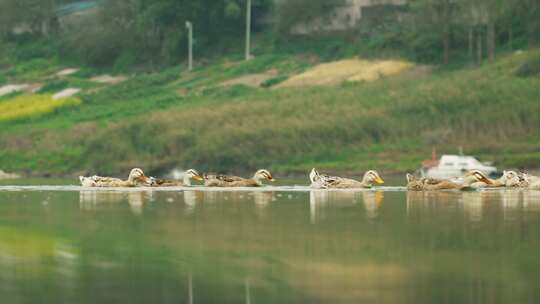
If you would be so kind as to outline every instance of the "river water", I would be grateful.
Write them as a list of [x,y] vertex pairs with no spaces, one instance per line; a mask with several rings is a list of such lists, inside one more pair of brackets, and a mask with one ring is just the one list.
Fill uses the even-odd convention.
[[407,192],[400,188],[383,188],[365,191],[330,191],[310,190],[305,187],[278,187],[239,191],[208,190],[200,188],[159,191],[134,189],[126,190],[91,190],[73,186],[27,187],[0,186],[0,303],[374,303],[540,303],[540,192],[508,190],[472,192]]

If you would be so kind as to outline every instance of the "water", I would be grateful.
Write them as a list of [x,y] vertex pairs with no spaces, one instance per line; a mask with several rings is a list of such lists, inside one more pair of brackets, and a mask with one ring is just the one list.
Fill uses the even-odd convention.
[[94,191],[73,187],[24,188],[0,187],[0,297],[4,303],[345,303],[537,303],[540,299],[540,192],[512,191],[409,193],[394,188],[389,191],[309,191],[305,188],[274,188],[270,191]]

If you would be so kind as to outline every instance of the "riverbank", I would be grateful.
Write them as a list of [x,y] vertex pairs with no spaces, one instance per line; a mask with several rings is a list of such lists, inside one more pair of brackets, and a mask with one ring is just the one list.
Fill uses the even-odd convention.
[[[151,74],[132,75],[124,82],[108,85],[90,83],[82,80],[84,73],[69,77],[59,87],[70,86],[74,83],[86,89],[76,97],[79,102],[56,108],[51,112],[0,122],[0,168],[30,176],[73,176],[89,173],[123,175],[133,167],[141,167],[151,173],[164,173],[176,167],[211,171],[248,173],[258,168],[265,168],[286,175],[302,175],[313,167],[335,173],[361,172],[372,168],[387,173],[414,171],[423,159],[429,158],[432,146],[437,146],[439,153],[456,153],[460,145],[466,154],[478,156],[482,161],[494,161],[499,168],[538,168],[540,160],[537,144],[540,138],[540,103],[538,97],[540,77],[518,77],[515,72],[527,62],[539,56],[539,50],[507,54],[490,63],[477,67],[465,67],[451,70],[434,68],[428,73],[407,73],[379,78],[374,81],[345,81],[328,85],[309,85],[287,88],[276,88],[278,82],[306,71],[317,64],[291,57],[277,56],[260,57],[248,62],[224,62],[199,68],[190,74],[174,68]],[[255,86],[240,84],[225,86],[221,84],[244,75],[263,74],[273,71],[274,78]],[[3,98],[0,104],[11,100]]]

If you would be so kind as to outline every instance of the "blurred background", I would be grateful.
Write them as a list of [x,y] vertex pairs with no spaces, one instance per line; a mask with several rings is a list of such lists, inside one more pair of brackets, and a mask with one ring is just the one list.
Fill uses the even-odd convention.
[[70,1],[64,0],[0,0],[0,168],[5,176],[72,176],[89,173],[125,175],[134,166],[156,175],[176,169],[194,168],[205,171],[248,172],[263,167],[282,175],[303,175],[314,166],[331,172],[354,173],[372,169],[393,173],[415,170],[432,154],[464,152],[501,167],[534,169],[540,165],[540,99],[540,4],[535,0],[167,0],[125,0]]

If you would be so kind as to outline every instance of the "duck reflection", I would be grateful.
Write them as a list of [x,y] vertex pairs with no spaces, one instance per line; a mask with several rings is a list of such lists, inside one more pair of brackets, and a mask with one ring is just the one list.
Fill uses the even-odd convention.
[[188,302],[189,304],[193,304],[193,278],[191,270],[189,273],[188,280]]
[[373,191],[375,192],[369,191],[364,191],[366,192],[362,192],[362,196],[364,205],[366,210],[366,214],[369,218],[373,219],[377,217],[378,215],[379,208],[381,207],[383,199],[384,199],[384,195],[382,191]]
[[469,221],[474,222],[482,221],[487,210],[502,209],[503,219],[506,221],[514,221],[520,218],[522,208],[535,208],[534,205],[540,210],[539,196],[531,199],[528,191],[524,191],[513,189],[505,190],[478,191],[470,192],[435,191],[431,192],[407,192],[407,214],[408,216],[445,208],[449,210],[460,206],[463,211],[464,215]]
[[204,191],[204,202],[210,204],[215,204],[218,200],[219,191]]
[[266,216],[268,208],[271,202],[275,200],[274,193],[272,192],[254,192],[253,195],[255,206],[255,211],[257,215],[257,216],[262,217]]
[[253,193],[254,197],[254,201],[256,206],[260,208],[265,208],[274,200],[275,200],[273,192],[255,192]]
[[522,195],[521,191],[510,190],[500,192],[500,198],[502,202],[504,221],[514,221],[519,219],[522,205]]
[[536,211],[536,212],[540,211],[540,191],[527,190],[522,192],[523,198],[523,208],[528,211]]
[[408,216],[417,216],[424,213],[428,213],[434,210],[442,209],[455,208],[457,203],[463,200],[461,192],[443,191],[424,191],[420,192],[416,191],[408,191],[406,195],[406,212]]
[[144,193],[138,192],[130,192],[128,195],[128,201],[130,208],[131,212],[135,215],[139,216],[142,215],[145,200]]
[[414,211],[420,209],[425,202],[425,192],[423,191],[407,191],[406,194],[406,210],[407,216],[412,216],[414,213]]
[[407,216],[412,217],[421,218],[425,216],[431,217],[434,214],[438,214],[442,211],[447,211],[452,212],[462,206],[464,214],[472,221],[476,221],[481,219],[483,210],[482,200],[479,192],[436,191],[418,192],[412,191],[408,191],[406,196]]
[[200,192],[198,191],[191,190],[187,190],[183,192],[185,207],[184,213],[185,211],[185,214],[190,215],[194,213],[197,204],[198,198]]
[[247,277],[244,282],[245,288],[245,303],[247,304],[251,304],[251,286],[250,281]]
[[80,209],[87,211],[93,211],[97,210],[98,204],[111,203],[118,203],[122,202],[125,198],[125,193],[119,192],[112,192],[90,191],[80,191],[79,193],[80,205]]
[[357,204],[362,200],[366,214],[368,218],[374,218],[378,216],[378,211],[384,198],[382,191],[337,191],[313,190],[310,193],[310,217],[312,224],[326,217],[326,211],[327,207],[351,207]]
[[461,203],[463,207],[463,211],[467,219],[472,222],[479,222],[482,220],[484,212],[484,203],[485,197],[484,193],[474,192],[463,192],[462,195]]
[[324,208],[329,202],[329,192],[322,190],[311,190],[310,193],[310,217],[311,223],[315,223],[319,220],[325,218],[324,212]]
[[142,215],[145,202],[150,202],[154,200],[153,193],[150,191],[133,191],[129,192],[109,191],[89,191],[79,191],[80,209],[86,211],[96,211],[100,206],[104,206],[110,204],[116,204],[121,203],[127,200],[131,211],[136,216]]

